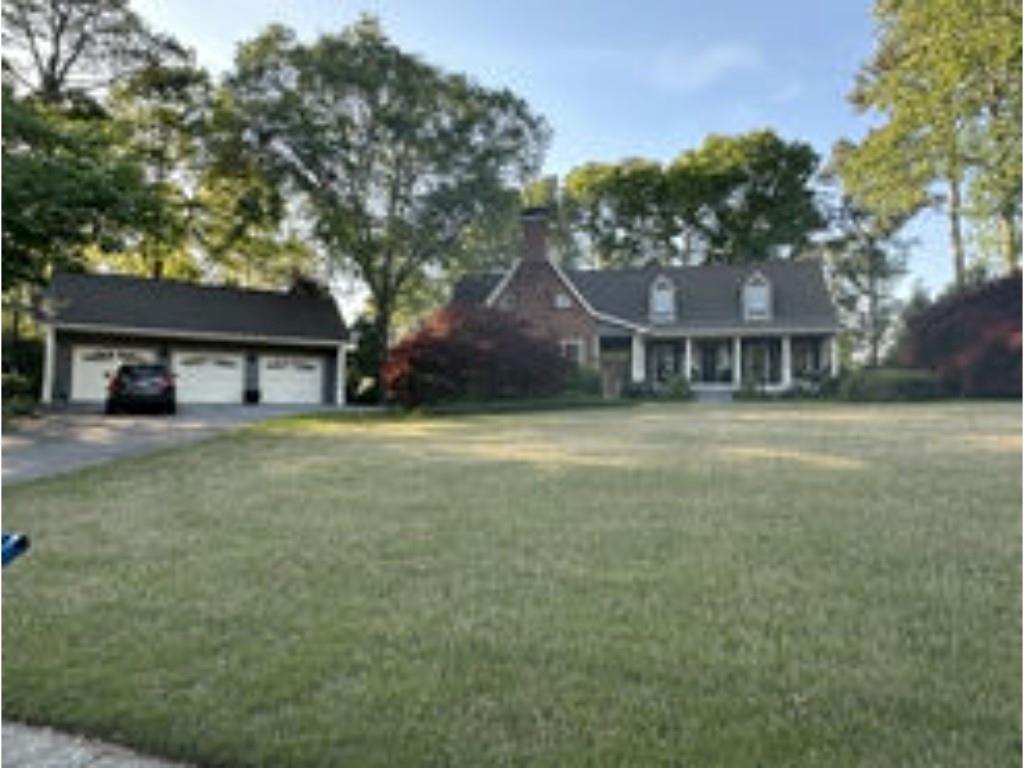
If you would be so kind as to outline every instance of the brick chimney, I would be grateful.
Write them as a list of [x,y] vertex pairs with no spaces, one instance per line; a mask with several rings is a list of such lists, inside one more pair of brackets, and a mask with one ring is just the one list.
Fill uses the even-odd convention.
[[524,244],[523,259],[527,262],[541,262],[546,260],[547,256],[546,246],[548,227],[548,210],[542,206],[524,209],[521,214],[524,237]]

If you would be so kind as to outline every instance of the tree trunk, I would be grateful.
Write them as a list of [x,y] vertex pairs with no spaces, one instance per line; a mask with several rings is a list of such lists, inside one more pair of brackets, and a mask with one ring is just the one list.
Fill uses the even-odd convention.
[[379,402],[383,402],[385,395],[383,383],[383,369],[390,343],[390,330],[392,310],[392,303],[388,298],[382,301],[376,300],[376,312],[374,318],[374,332],[379,340],[379,356],[376,362],[377,395]]
[[869,277],[869,293],[868,297],[869,305],[869,365],[876,368],[879,364],[879,354],[880,340],[878,331],[879,323],[878,313],[879,309],[879,288],[876,262],[872,259]]
[[1021,246],[1017,220],[1013,210],[1005,210],[1000,217],[1000,235],[1003,254],[1007,269],[1012,272],[1020,268]]
[[955,284],[958,289],[964,287],[966,279],[965,259],[961,227],[962,213],[962,202],[959,176],[952,176],[950,180],[949,216],[951,244],[953,255],[954,264]]

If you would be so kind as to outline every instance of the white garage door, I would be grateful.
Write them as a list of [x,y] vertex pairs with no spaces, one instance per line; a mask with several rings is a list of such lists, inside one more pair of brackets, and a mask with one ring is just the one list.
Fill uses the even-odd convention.
[[154,362],[157,358],[156,350],[144,348],[109,346],[81,346],[75,345],[72,352],[71,401],[103,401],[106,397],[109,378],[121,364]]
[[206,350],[186,351],[178,351],[172,352],[172,369],[176,378],[176,396],[179,403],[238,403],[242,401],[244,384],[244,356],[238,353]]
[[259,379],[260,401],[268,403],[321,403],[323,399],[323,359],[315,356],[269,355],[259,357]]

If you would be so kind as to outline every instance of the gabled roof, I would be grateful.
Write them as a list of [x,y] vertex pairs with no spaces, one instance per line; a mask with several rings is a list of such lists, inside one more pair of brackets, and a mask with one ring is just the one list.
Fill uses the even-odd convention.
[[54,276],[47,294],[48,319],[57,326],[90,327],[154,333],[171,332],[182,335],[241,337],[259,337],[298,341],[339,342],[348,337],[334,298],[281,292],[201,285],[167,280],[152,280],[120,275],[59,273]]
[[[658,329],[707,330],[753,327],[770,329],[799,328],[828,330],[839,328],[835,308],[825,283],[820,260],[809,259],[793,261],[766,261],[748,265],[704,265],[689,267],[663,267],[653,266],[605,270],[565,270],[565,275],[598,313],[640,326],[649,326],[649,288],[656,276],[665,275],[675,282],[678,306],[676,322],[669,326],[659,325]],[[744,321],[739,293],[745,279],[756,272],[764,274],[772,284],[773,315],[769,321]],[[500,273],[468,275],[456,285],[452,300],[457,303],[482,303],[502,278]]]

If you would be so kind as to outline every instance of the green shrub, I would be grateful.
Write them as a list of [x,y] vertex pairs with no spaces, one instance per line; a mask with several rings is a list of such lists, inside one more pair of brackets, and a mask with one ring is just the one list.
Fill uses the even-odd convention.
[[30,416],[35,414],[37,405],[36,400],[22,395],[4,398],[2,412],[4,418],[12,416]]
[[927,371],[895,368],[866,368],[850,372],[843,377],[839,384],[839,397],[844,400],[877,402],[894,401],[919,401],[939,399],[950,396],[950,387],[936,375]]
[[662,384],[654,384],[650,382],[627,382],[622,389],[622,397],[628,399],[675,400],[689,400],[693,398],[693,393],[689,382],[682,376],[677,376]]
[[29,377],[13,373],[4,373],[2,376],[2,397],[4,401],[16,398],[34,399],[36,395],[35,386],[33,381]]
[[689,381],[683,376],[677,376],[670,380],[664,394],[670,399],[675,400],[689,400],[693,398],[693,393]]
[[647,382],[633,382],[631,381],[624,384],[622,389],[621,396],[626,399],[652,399],[656,396],[653,387]]
[[602,382],[600,373],[594,369],[581,366],[577,366],[568,372],[563,392],[567,394],[600,396],[602,392]]

